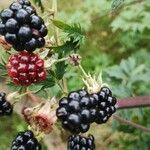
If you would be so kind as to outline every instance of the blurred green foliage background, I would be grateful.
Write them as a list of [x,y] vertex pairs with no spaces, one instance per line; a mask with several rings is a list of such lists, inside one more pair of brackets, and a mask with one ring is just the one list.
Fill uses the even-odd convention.
[[[58,13],[57,19],[70,23],[79,23],[86,32],[86,39],[80,49],[80,53],[82,57],[82,64],[87,72],[98,74],[102,71],[103,75],[103,81],[110,85],[115,95],[119,98],[140,95],[148,95],[150,87],[150,4],[149,0],[138,1],[136,0],[85,0],[68,0],[58,0]],[[150,135],[139,130],[127,126],[121,125],[115,121],[111,122],[104,131],[110,133],[109,135],[105,134],[100,137],[96,135],[97,143],[99,150],[110,150],[150,150]],[[0,120],[0,150],[8,149],[6,148],[10,143],[10,137],[13,138],[17,131],[23,130],[26,126],[16,115],[12,119],[2,118]],[[138,109],[117,111],[120,115],[134,122],[150,127],[150,108],[140,108]],[[69,90],[74,90],[84,86],[80,76],[77,72],[77,69],[69,67],[65,75],[67,79]],[[48,11],[51,7],[51,0],[42,0],[45,11],[42,15],[38,6],[37,7],[39,11],[45,20],[49,22],[49,18],[45,17]],[[7,7],[10,1],[0,1],[0,7],[3,8]],[[49,26],[50,34],[52,34],[51,30],[53,30],[51,23]],[[96,134],[93,128],[91,132]],[[58,90],[53,88],[54,92]],[[109,141],[105,141],[111,137]]]

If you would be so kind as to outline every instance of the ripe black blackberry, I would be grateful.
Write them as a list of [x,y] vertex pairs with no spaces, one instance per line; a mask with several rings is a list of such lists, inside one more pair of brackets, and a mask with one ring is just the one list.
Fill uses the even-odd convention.
[[7,101],[6,100],[6,94],[2,92],[0,94],[0,116],[8,115],[6,116],[8,116],[12,114],[13,110],[13,106]]
[[89,93],[85,90],[80,90],[72,92],[66,97],[62,98],[59,102],[59,106],[56,114],[59,120],[62,121],[62,125],[64,129],[68,130],[73,133],[77,133],[76,134],[81,132],[83,133],[88,131],[91,123],[95,122],[99,124],[104,123],[108,120],[115,111],[116,110],[115,106],[116,102],[116,98],[112,97],[112,94],[108,87],[102,87],[99,93],[93,94],[87,94]]
[[68,140],[68,147],[67,145],[68,148],[66,149],[71,150],[95,150],[95,147],[94,138],[91,134],[89,137],[83,137],[79,135],[71,135]]
[[89,100],[89,94],[84,90],[77,90],[79,91],[72,92],[66,97],[62,98],[59,103],[59,107],[57,110],[57,116],[62,122],[63,127],[73,133],[77,133],[84,132],[88,131],[88,130],[90,126],[91,119],[90,114],[90,107],[89,103],[86,103],[86,100]]
[[41,145],[34,136],[33,132],[29,130],[26,130],[28,131],[18,133],[18,134],[15,139],[14,139],[12,143],[11,150],[41,150]]
[[44,37],[46,36],[48,32],[47,28],[44,23],[43,19],[39,16],[37,14],[35,8],[31,6],[31,3],[27,0],[20,0],[17,2],[13,2],[9,7],[9,8],[2,10],[0,14],[1,21],[0,22],[0,34],[4,36],[6,41],[13,46],[14,49],[18,51],[26,50],[30,52],[34,51],[36,48],[40,48],[44,46],[45,45],[45,41]]

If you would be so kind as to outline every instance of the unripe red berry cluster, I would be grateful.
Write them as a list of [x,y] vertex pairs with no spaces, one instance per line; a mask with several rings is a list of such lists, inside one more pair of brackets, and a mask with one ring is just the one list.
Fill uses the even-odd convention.
[[11,78],[14,83],[18,85],[27,86],[33,84],[31,83],[36,83],[46,79],[46,71],[44,69],[44,62],[37,54],[26,52],[28,51],[22,51],[24,52],[20,52],[13,55],[9,58],[9,61],[6,67],[8,72],[8,74]]

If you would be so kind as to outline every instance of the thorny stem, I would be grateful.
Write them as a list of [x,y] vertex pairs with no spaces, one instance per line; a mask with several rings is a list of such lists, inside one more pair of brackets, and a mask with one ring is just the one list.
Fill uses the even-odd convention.
[[34,107],[33,106],[33,110],[39,111],[38,110],[45,104],[42,102],[40,103]]
[[79,66],[79,68],[82,72],[87,79],[88,77],[88,76],[84,69],[83,68],[81,64],[79,64],[78,68]]
[[[58,11],[57,4],[57,0],[53,0],[52,3],[52,10],[54,11],[53,16],[53,18],[54,20],[57,15],[57,9]],[[56,44],[59,45],[59,32],[57,27],[54,27],[55,35]]]
[[68,57],[64,57],[64,58],[59,59],[54,62],[56,63],[62,62],[68,60]]
[[103,83],[99,83],[96,77],[97,76],[92,76],[91,74],[87,74],[81,65],[80,63],[78,67],[79,67],[79,68],[82,72],[84,76],[84,78],[82,78],[83,81],[86,86],[88,91],[90,94],[97,93],[99,91],[100,91],[102,84]]
[[29,92],[26,92],[18,96],[14,97],[15,99],[13,103],[11,104],[14,105],[20,101],[22,97],[27,95],[32,92],[27,91]]
[[[53,17],[54,20],[57,15],[58,9],[58,5],[57,0],[53,0],[52,3],[52,8],[54,12]],[[54,27],[55,35],[56,44],[59,45],[60,44],[59,35],[59,29],[56,27]],[[66,84],[67,83],[63,83],[67,80],[62,79],[62,86],[60,83],[58,84],[61,89],[62,89],[64,93],[68,92],[68,90]],[[57,59],[56,63],[68,60],[68,58],[63,58],[58,60]]]
[[28,93],[28,97],[30,98],[33,103],[37,103],[37,104],[41,103],[41,100],[39,99],[31,93]]
[[136,123],[130,121],[119,116],[115,114],[114,113],[113,118],[123,124],[129,125],[135,128],[139,129],[143,131],[148,132],[150,133],[150,128],[147,128],[143,126]]
[[27,91],[29,92],[26,92],[16,97],[17,99],[22,97],[32,92]]
[[44,67],[47,69],[47,70],[51,68],[52,66],[53,65],[57,63],[62,62],[68,60],[68,57],[63,57],[65,58],[51,60],[49,63],[49,60],[47,64],[49,65]]
[[60,82],[58,81],[57,83],[61,90],[64,91],[64,90]]
[[66,78],[63,77],[62,82],[64,90],[63,89],[65,95],[66,94],[68,93],[68,90]]
[[130,108],[143,107],[150,106],[150,96],[139,96],[135,97],[131,97],[119,100],[118,99],[117,106],[118,108],[116,109],[123,109]]

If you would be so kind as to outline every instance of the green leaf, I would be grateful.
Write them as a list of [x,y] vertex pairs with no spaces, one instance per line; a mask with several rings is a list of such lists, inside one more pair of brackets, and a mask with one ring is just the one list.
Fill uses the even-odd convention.
[[53,24],[64,31],[65,32],[71,34],[75,33],[81,35],[82,36],[86,35],[85,34],[80,25],[78,24],[76,24],[72,25],[72,26],[65,23],[61,21],[57,20],[52,20]]
[[16,91],[22,91],[20,90],[24,87],[22,86],[20,86],[16,85],[12,82],[7,82],[6,84],[11,90]]
[[30,91],[34,93],[38,92],[39,91],[43,88],[43,85],[33,84],[29,86],[28,89]]
[[67,66],[68,65],[64,63],[66,62],[60,62],[56,64],[55,67],[56,67],[55,72],[55,77],[57,80],[61,80],[63,77],[65,73]]
[[82,41],[84,39],[85,33],[82,29],[80,25],[78,24],[69,25],[61,21],[57,20],[52,20],[53,24],[57,27],[62,30],[69,35],[67,36],[69,37],[73,37],[75,41]]
[[48,94],[47,94],[46,90],[42,89],[37,92],[35,94],[43,98],[47,99],[48,98]]
[[64,52],[62,53],[67,54],[71,52],[72,51],[76,52],[79,48],[79,41],[74,41],[74,40],[72,37],[70,40],[66,41],[63,45],[55,47],[51,47],[59,53],[60,53]]
[[[109,77],[109,81],[111,78],[111,82],[112,82],[115,84],[113,85],[114,89],[113,91],[117,96],[121,97],[125,97],[133,95],[133,93],[140,89],[136,88],[135,89],[135,85],[137,87],[138,84],[142,84],[141,85],[145,84],[146,87],[150,81],[150,73],[148,65],[144,64],[138,64],[136,59],[132,57],[127,58],[129,59],[123,60],[121,61],[119,65],[115,65],[111,67],[107,68],[107,70],[105,71]],[[119,88],[119,92],[118,90]]]
[[125,79],[126,78],[126,74],[124,74],[124,73],[120,67],[116,65],[113,66],[106,70],[106,72],[110,77],[118,79]]
[[55,85],[55,82],[54,77],[49,74],[48,73],[46,80],[45,80],[41,82],[40,83],[41,87],[42,85],[42,89],[47,88],[49,88]]

